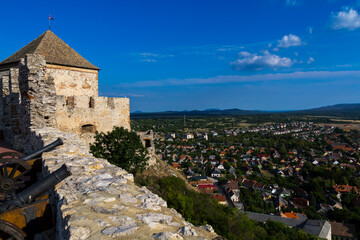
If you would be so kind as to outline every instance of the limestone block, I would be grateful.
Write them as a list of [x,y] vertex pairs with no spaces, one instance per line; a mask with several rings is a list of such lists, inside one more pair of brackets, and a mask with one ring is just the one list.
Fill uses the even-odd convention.
[[113,178],[112,175],[109,174],[109,173],[106,173],[102,174],[95,176],[95,178],[100,179],[112,179]]
[[156,233],[152,235],[153,238],[159,240],[183,240],[183,239],[178,233],[166,232],[159,232],[161,233]]
[[107,227],[111,226],[111,224],[104,220],[100,219],[94,219],[94,221],[100,225],[102,227]]
[[135,224],[135,219],[122,215],[117,215],[119,216],[114,216],[108,217],[109,219],[117,225],[123,225],[127,223]]
[[161,207],[166,207],[167,205],[166,201],[165,201],[157,195],[150,192],[143,195],[139,195],[135,197],[141,201],[139,208],[146,209],[150,209],[156,211],[162,210],[161,209]]
[[90,235],[90,229],[86,227],[70,227],[70,239],[77,240],[83,240],[87,239]]
[[162,214],[158,213],[148,213],[146,214],[140,214],[136,215],[137,218],[147,224],[148,224],[149,227],[152,228],[158,227],[158,224],[170,224],[172,220],[172,216]]
[[122,179],[126,179],[131,182],[134,182],[134,179],[133,174],[128,173],[128,174],[121,175],[120,178]]
[[120,211],[116,209],[107,209],[103,207],[91,207],[91,210],[96,213],[107,214],[111,214],[113,215],[120,214]]
[[214,233],[215,232],[212,226],[208,224],[207,224],[203,226],[201,226],[201,227],[209,232]]
[[129,203],[132,204],[137,203],[137,198],[136,198],[129,193],[122,193],[124,194],[120,194],[119,197],[120,201],[124,203],[129,204]]
[[198,235],[195,229],[194,230],[191,226],[187,225],[188,226],[184,226],[179,229],[178,233],[179,233],[185,236],[198,236]]
[[88,198],[90,199],[85,199],[83,202],[83,204],[89,205],[93,205],[101,203],[107,203],[116,201],[115,197],[108,197],[110,198],[103,197],[99,197],[94,199]]
[[132,223],[127,223],[120,226],[114,227],[105,228],[102,232],[105,235],[109,235],[113,237],[114,238],[129,235],[134,233],[138,228],[136,224]]

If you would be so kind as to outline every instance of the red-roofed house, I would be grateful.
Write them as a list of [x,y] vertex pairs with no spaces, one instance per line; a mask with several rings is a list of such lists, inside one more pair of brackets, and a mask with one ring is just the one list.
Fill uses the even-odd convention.
[[234,191],[239,191],[238,182],[234,181],[235,180],[231,180],[227,182],[225,186],[226,191],[227,190],[232,189]]
[[224,195],[218,194],[212,194],[210,197],[216,200],[221,204],[224,204],[225,206],[226,202],[226,197]]
[[358,193],[358,190],[356,186],[342,185],[334,185],[332,186],[336,192],[340,194],[345,193],[349,193],[354,189],[355,192]]
[[181,167],[180,166],[178,163],[173,163],[172,166],[173,167],[177,169]]
[[299,219],[299,217],[297,213],[295,212],[286,212],[284,213],[280,212],[280,216],[282,217],[295,219]]
[[215,186],[212,184],[198,184],[198,186],[197,186],[200,191],[206,193],[211,193],[215,191],[216,190],[217,190],[216,186]]

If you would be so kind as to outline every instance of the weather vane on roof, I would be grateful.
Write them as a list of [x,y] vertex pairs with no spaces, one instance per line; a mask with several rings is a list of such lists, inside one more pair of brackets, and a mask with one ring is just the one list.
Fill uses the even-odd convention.
[[49,13],[49,31],[50,29],[50,21],[55,19],[52,17],[51,16]]

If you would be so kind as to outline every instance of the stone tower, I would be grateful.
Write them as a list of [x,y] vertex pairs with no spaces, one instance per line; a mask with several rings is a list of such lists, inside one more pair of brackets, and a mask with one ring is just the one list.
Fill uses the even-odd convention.
[[48,30],[11,56],[0,62],[0,124],[1,136],[11,143],[18,145],[13,141],[20,141],[31,132],[31,127],[55,127],[63,131],[76,133],[89,143],[94,135],[95,131],[104,132],[111,131],[114,126],[121,126],[130,130],[130,111],[128,98],[110,98],[98,96],[98,74],[100,69],[89,62],[52,32]]

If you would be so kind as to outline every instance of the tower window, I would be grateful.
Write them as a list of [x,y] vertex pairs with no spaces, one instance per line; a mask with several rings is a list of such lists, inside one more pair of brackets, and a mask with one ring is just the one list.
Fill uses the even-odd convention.
[[85,124],[87,125],[83,125],[82,128],[82,133],[95,133],[96,131],[96,127],[94,125],[90,124]]
[[66,100],[66,105],[69,107],[75,107],[75,97],[73,96],[69,97],[67,97]]
[[151,147],[151,140],[149,139],[144,139],[145,143],[145,147],[147,148]]
[[94,108],[95,106],[95,102],[94,97],[90,97],[89,102],[89,108]]

